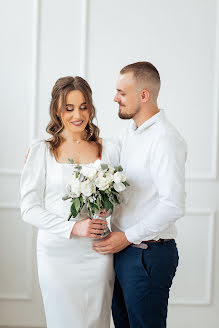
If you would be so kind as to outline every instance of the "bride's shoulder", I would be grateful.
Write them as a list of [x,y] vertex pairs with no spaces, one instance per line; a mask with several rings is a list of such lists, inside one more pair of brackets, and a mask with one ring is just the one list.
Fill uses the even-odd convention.
[[37,139],[33,139],[29,146],[29,149],[35,151],[39,150],[38,151],[42,150],[40,151],[45,151],[48,146],[48,142],[44,139],[39,139],[39,138]]
[[47,143],[46,140],[42,139],[33,139],[32,142],[30,142],[28,150],[25,156],[25,161],[26,163],[27,158],[32,157],[42,157],[47,147]]

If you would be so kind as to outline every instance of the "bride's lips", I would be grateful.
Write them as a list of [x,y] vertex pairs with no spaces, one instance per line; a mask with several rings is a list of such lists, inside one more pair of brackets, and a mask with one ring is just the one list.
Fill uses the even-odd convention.
[[82,125],[84,121],[82,120],[78,121],[74,121],[70,123],[73,124],[75,126],[81,126]]

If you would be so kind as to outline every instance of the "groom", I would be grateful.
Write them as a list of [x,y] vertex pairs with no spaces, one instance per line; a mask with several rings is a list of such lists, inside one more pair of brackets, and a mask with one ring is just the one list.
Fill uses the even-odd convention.
[[115,253],[114,260],[116,276],[112,308],[115,328],[165,328],[167,315],[169,292],[178,263],[178,254],[175,241],[176,233],[175,221],[184,215],[185,193],[185,172],[186,146],[182,137],[166,118],[163,110],[158,109],[157,100],[160,88],[160,77],[156,68],[150,62],[137,62],[124,67],[120,72],[117,84],[117,90],[114,100],[119,104],[119,118],[124,119],[132,119],[131,124],[120,137],[120,163],[130,185],[127,191],[125,202],[118,206],[112,220],[112,233],[103,240],[93,244],[94,250],[102,254]]

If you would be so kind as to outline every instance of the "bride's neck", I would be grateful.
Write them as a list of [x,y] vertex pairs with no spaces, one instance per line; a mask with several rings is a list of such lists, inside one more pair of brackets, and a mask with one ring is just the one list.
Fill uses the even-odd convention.
[[61,134],[61,135],[64,139],[64,140],[68,142],[82,140],[86,140],[87,133],[85,129],[84,131],[77,133],[72,133],[66,130],[63,130]]

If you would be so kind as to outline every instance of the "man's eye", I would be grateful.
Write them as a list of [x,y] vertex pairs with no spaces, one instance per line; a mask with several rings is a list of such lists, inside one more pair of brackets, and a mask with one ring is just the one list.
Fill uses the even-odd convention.
[[121,96],[125,96],[125,94],[121,93]]

